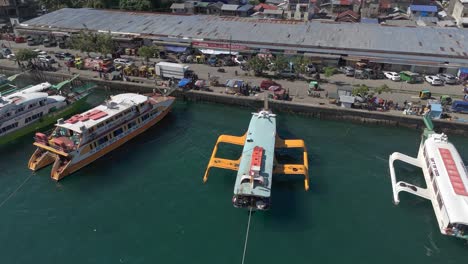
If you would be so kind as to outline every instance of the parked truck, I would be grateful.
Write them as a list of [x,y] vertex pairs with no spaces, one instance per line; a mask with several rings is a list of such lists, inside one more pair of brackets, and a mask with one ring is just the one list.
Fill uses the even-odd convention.
[[193,76],[193,72],[191,71],[189,66],[181,64],[175,63],[164,62],[160,62],[155,65],[155,69],[156,75],[163,79],[167,79],[172,78],[180,80],[181,79],[186,78],[190,78]]
[[84,61],[84,68],[87,69],[95,71],[98,71],[109,72],[113,70],[113,66],[112,61],[111,59],[102,59],[86,58]]

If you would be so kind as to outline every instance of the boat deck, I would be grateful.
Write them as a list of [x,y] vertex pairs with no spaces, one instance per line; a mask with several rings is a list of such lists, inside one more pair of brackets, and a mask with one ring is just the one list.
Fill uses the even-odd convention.
[[[275,146],[276,130],[276,115],[263,111],[259,113],[254,113],[251,119],[247,133],[245,143],[242,154],[237,175],[234,191],[234,195],[242,195],[264,197],[270,197],[271,193],[272,178]],[[250,182],[242,182],[243,175],[249,175],[253,151],[256,146],[262,147],[264,149],[262,165],[258,174],[264,178],[264,183],[262,184],[255,182],[253,184]]]

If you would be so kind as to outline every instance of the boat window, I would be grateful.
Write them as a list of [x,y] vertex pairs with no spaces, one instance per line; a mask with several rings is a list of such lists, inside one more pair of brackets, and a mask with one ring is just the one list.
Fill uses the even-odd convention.
[[104,126],[104,122],[102,122],[96,125],[98,126],[95,127],[100,128]]
[[24,111],[24,107],[20,107],[22,108],[18,108],[16,111],[16,113],[18,113]]
[[427,169],[429,170],[429,174],[432,181],[434,177],[434,174],[431,168]]
[[439,209],[443,209],[442,208],[444,204],[443,203],[443,201],[441,197],[440,192],[437,196],[437,201],[439,205]]
[[6,132],[14,128],[18,127],[18,122],[11,124],[2,128],[1,130],[1,134],[2,133]]
[[128,125],[128,129],[129,129],[135,126],[136,125],[136,121],[131,121],[133,122],[128,123],[127,127]]
[[438,192],[438,187],[436,182],[434,179],[433,184],[433,188],[435,193],[437,194]]
[[123,132],[123,128],[120,128],[118,129],[113,132],[114,136],[115,137],[116,137],[122,133]]
[[107,135],[101,138],[97,141],[98,145],[101,145],[107,142],[108,140],[108,136]]
[[149,114],[146,114],[141,117],[142,121],[145,121],[147,118],[148,120]]

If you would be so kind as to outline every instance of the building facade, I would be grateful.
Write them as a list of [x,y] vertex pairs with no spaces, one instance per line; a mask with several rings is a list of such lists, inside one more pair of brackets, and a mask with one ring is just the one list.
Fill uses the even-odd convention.
[[460,27],[468,27],[468,0],[452,0],[453,4],[452,12],[450,13],[452,17],[456,20],[457,25]]

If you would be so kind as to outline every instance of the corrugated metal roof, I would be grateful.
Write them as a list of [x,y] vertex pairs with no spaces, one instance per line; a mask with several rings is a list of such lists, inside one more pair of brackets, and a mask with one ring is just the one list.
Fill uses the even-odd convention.
[[247,5],[240,6],[237,10],[238,11],[248,11],[252,9],[253,9],[254,6],[249,4],[245,4]]
[[91,9],[70,9],[66,8],[26,21],[21,25],[28,25],[50,30],[65,29],[81,29],[85,26],[91,30],[98,30],[168,36],[172,37],[219,40],[228,40],[232,35],[232,41],[254,45],[277,45],[288,46],[292,49],[329,49],[338,52],[342,50],[350,50],[366,52],[397,53],[411,53],[428,56],[455,56],[466,59],[462,53],[468,51],[468,30],[455,28],[421,27],[394,27],[369,24],[345,23],[305,22],[282,20],[275,20],[201,15],[185,16],[165,14],[141,13]]
[[239,5],[224,4],[221,8],[221,10],[226,11],[236,11],[239,7]]
[[267,14],[268,16],[268,14],[281,15],[284,13],[284,10],[280,9],[276,10],[266,9],[263,11],[263,14]]

